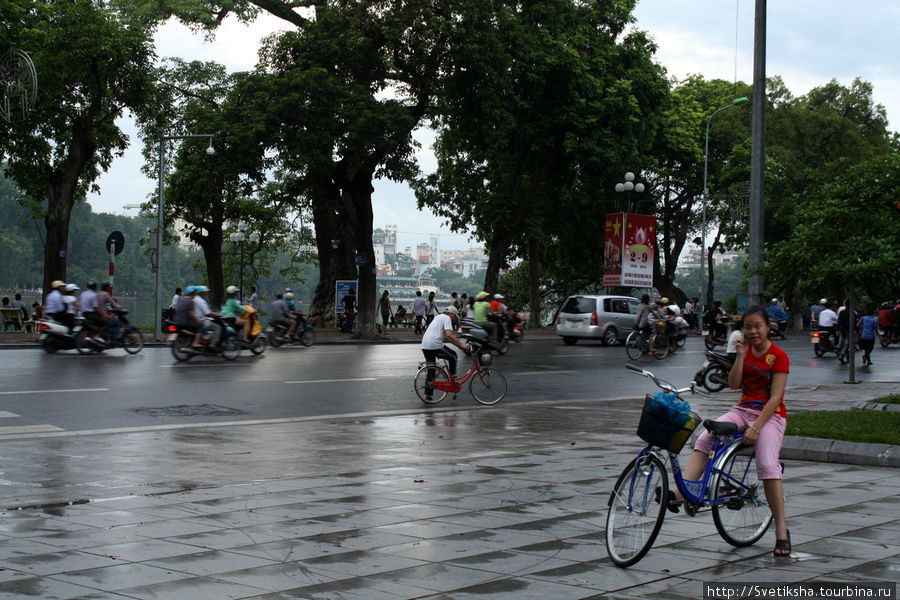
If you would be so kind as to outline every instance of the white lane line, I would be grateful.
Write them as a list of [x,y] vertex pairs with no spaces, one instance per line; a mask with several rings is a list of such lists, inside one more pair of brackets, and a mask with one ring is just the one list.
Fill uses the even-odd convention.
[[321,383],[338,383],[349,382],[372,381],[376,381],[376,378],[352,378],[348,379],[331,379],[309,380],[286,381],[282,383],[289,384]]
[[[494,407],[477,405],[473,406],[450,406],[444,407],[436,406],[351,413],[342,413],[302,417],[293,417],[240,421],[227,421],[175,424],[74,431],[64,430],[49,432],[25,433],[0,437],[0,441],[15,439],[61,437],[77,437],[110,434],[137,433],[186,429],[285,424],[324,421],[338,419],[355,419],[380,417],[425,415],[440,412],[467,412],[481,410],[498,410]],[[526,406],[557,405],[564,407],[568,404],[576,404],[588,401],[601,401],[606,402],[624,400],[638,400],[633,396],[612,398],[590,398],[534,401],[528,402]]]
[[0,392],[0,395],[29,394],[67,393],[97,392],[110,391],[108,388],[87,388],[83,389],[58,389],[36,390],[8,391],[4,391]]
[[233,366],[234,363],[228,362],[220,362],[218,363],[184,363],[168,364],[158,365],[162,368],[177,368],[210,367],[226,367]]
[[5,411],[0,411],[0,418],[8,418],[19,417],[20,415],[11,412]]
[[41,433],[65,431],[61,428],[50,425],[31,425],[29,426],[0,427],[0,436],[4,435],[13,434]]
[[549,370],[545,371],[537,370],[536,371],[518,372],[512,372],[507,375],[523,376],[534,375],[545,375],[566,374],[577,373],[580,371],[574,370]]

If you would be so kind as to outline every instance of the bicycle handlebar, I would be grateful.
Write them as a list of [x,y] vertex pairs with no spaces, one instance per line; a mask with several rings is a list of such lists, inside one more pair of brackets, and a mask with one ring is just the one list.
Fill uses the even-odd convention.
[[697,388],[696,384],[693,381],[690,386],[685,388],[677,388],[672,384],[657,377],[651,372],[631,364],[625,364],[626,369],[632,372],[649,378],[661,389],[665,391],[680,394],[688,392],[699,394],[708,397],[712,398],[713,396]]

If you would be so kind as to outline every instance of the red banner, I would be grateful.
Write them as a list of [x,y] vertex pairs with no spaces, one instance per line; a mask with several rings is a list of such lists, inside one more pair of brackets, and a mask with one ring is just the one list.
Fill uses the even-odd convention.
[[656,216],[628,213],[607,214],[605,221],[604,286],[629,286],[645,288],[653,287],[653,273],[656,238]]

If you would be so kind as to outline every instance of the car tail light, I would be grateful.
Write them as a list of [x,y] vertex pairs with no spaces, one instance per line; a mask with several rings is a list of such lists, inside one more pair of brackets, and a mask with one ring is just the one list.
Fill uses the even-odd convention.
[[597,326],[598,324],[598,317],[596,309],[591,313],[590,325],[593,326]]
[[172,325],[168,325],[166,329],[167,332],[170,333],[177,333],[178,330],[176,326]]

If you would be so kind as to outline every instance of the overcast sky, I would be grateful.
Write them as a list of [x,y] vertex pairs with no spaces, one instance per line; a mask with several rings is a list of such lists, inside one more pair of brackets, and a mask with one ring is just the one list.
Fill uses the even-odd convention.
[[[896,45],[900,35],[900,1],[863,0],[852,3],[836,0],[779,0],[767,2],[767,76],[780,75],[796,96],[835,79],[848,86],[856,76],[873,83],[876,102],[885,105],[894,130],[900,110],[900,76],[897,69]],[[676,78],[698,73],[709,79],[752,81],[754,0],[641,0],[636,8],[637,27],[649,32],[659,47],[655,58]],[[178,56],[190,60],[215,60],[233,71],[250,70],[255,66],[259,38],[284,26],[284,22],[266,15],[250,26],[226,21],[212,44],[174,22],[163,27],[156,36],[158,56]],[[432,214],[417,210],[414,196],[406,185],[378,180],[373,200],[375,228],[394,223],[399,228],[398,242],[401,247],[427,241],[430,234],[440,234],[440,249],[463,249],[475,244],[464,236],[451,234]],[[122,122],[132,139],[132,146],[99,181],[101,193],[87,198],[95,211],[125,213],[123,205],[144,202],[147,196],[156,192],[157,180],[142,176],[139,142],[133,124]],[[427,131],[418,136],[425,146],[419,156],[423,172],[433,171],[435,162],[426,145],[433,139]]]

